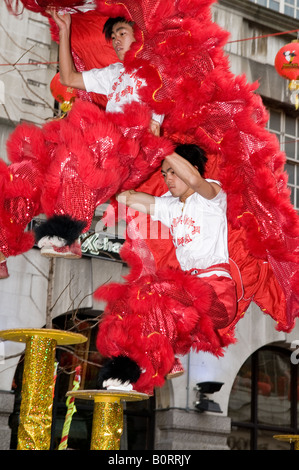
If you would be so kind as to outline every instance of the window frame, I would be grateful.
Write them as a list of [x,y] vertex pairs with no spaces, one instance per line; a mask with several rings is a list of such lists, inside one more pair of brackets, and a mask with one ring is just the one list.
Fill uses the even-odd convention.
[[[297,412],[297,385],[299,376],[298,375],[298,366],[291,362],[291,353],[288,349],[276,346],[264,346],[253,353],[250,359],[251,361],[251,398],[250,421],[246,422],[234,420],[231,421],[231,428],[236,427],[248,431],[250,434],[250,450],[258,450],[258,437],[259,431],[273,431],[273,436],[276,434],[299,434],[298,423],[298,419],[299,409]],[[291,394],[290,405],[290,426],[269,425],[258,422],[258,384],[259,362],[259,354],[263,351],[270,351],[276,353],[282,354],[289,358],[291,375],[290,390]],[[293,446],[291,444],[289,449],[293,450]],[[228,409],[228,417],[229,415],[229,407]]]
[[[286,153],[286,165],[294,165],[294,181],[288,181],[288,186],[291,191],[291,200],[294,207],[299,212],[299,119],[297,116],[293,116],[291,112],[286,112],[285,110],[266,104],[269,117],[266,127],[273,134],[275,134],[280,144],[280,149]],[[280,115],[279,130],[271,128],[271,113],[275,113]],[[295,131],[293,136],[288,130],[287,125],[288,119],[294,119],[294,127]],[[287,144],[293,144],[295,149],[295,153],[292,157],[287,155]],[[285,167],[285,171],[287,172],[287,167]]]
[[[299,0],[294,0],[294,5],[291,4],[293,3],[289,0],[274,0],[278,5],[278,9],[273,8],[271,4],[272,0],[249,0],[252,2],[256,4],[270,9],[274,11],[278,11],[280,13],[293,18],[298,19],[299,19]],[[293,14],[292,14],[287,10],[289,9],[293,9]]]

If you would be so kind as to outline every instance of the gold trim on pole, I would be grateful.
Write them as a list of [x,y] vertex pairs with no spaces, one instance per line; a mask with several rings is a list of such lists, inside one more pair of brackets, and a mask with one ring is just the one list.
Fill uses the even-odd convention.
[[294,448],[295,450],[299,450],[299,435],[274,435],[273,437],[278,440],[286,442],[286,441],[290,443],[290,444],[294,444]]

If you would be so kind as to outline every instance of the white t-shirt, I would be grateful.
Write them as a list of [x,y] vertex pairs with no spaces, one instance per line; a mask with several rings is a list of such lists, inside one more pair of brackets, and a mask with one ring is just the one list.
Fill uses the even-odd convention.
[[[119,62],[100,69],[95,68],[88,71],[83,71],[82,74],[86,91],[106,95],[108,100],[106,108],[106,111],[111,112],[123,112],[123,105],[135,101],[139,101],[138,91],[141,87],[146,85],[146,81],[138,77],[135,70],[131,73],[127,73],[122,63]],[[163,120],[163,116],[153,113],[151,117],[162,125]]]
[[[187,271],[194,269],[205,269],[216,264],[228,263],[229,259],[227,241],[227,223],[226,214],[227,202],[225,192],[221,189],[219,193],[211,200],[206,199],[197,193],[194,193],[186,199],[184,204],[177,198],[168,193],[161,197],[155,197],[155,209],[152,219],[160,221],[169,228],[176,251],[176,255],[182,270]],[[220,274],[220,272],[213,271],[208,275],[215,274]]]

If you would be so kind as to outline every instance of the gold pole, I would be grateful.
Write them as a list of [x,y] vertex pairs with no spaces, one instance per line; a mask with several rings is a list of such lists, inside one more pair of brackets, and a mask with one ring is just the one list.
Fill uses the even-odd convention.
[[52,405],[55,352],[56,342],[51,339],[34,336],[27,341],[22,386],[22,396],[20,414],[20,421],[18,431],[18,450],[46,450],[50,449],[52,417]]
[[49,450],[51,437],[53,394],[54,386],[55,352],[57,344],[73,344],[85,342],[87,338],[82,335],[65,331],[46,329],[17,329],[13,330],[0,331],[0,338],[3,340],[26,343],[22,387],[22,393],[20,415],[20,422],[18,432],[18,450]]
[[112,400],[98,401],[95,400],[94,405],[93,423],[92,430],[91,444],[90,449],[93,450],[119,450],[121,436],[123,432],[123,407],[120,401],[113,401],[113,397]]
[[80,390],[76,391],[71,391],[67,393],[67,396],[73,396],[77,398],[94,401],[94,406],[91,441],[90,450],[119,450],[121,436],[123,432],[123,406],[122,402],[127,401],[138,401],[148,399],[148,395],[132,391],[133,392],[129,392],[118,390],[113,390],[109,391],[103,390]]

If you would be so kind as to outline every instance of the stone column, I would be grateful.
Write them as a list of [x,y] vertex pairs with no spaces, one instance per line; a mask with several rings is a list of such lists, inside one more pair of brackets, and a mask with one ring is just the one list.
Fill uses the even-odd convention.
[[0,391],[0,450],[10,450],[11,430],[8,423],[9,417],[13,410],[15,397],[14,393],[9,391]]

